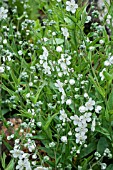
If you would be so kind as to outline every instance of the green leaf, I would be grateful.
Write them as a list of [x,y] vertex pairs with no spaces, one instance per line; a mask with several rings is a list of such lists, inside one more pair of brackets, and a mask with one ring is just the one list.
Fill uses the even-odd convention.
[[23,113],[21,114],[17,114],[22,116],[24,117],[29,118],[31,119],[32,117],[32,113],[30,113],[25,110],[19,110],[20,113]]
[[14,91],[13,91],[9,89],[3,84],[2,85],[2,89],[4,89],[6,91],[12,96],[14,95]]
[[4,115],[9,112],[9,109],[5,108],[7,109],[4,108],[2,111],[2,115]]
[[73,16],[67,15],[65,15],[75,23],[77,23],[77,19]]
[[53,44],[56,45],[56,44],[59,45],[64,43],[64,39],[59,38],[55,38],[53,41]]
[[2,168],[4,168],[5,170],[6,162],[5,164],[6,160],[6,155],[4,151],[2,158],[1,156],[1,160]]
[[101,133],[102,134],[106,136],[104,137],[107,137],[111,142],[111,139],[110,134],[108,130],[104,128],[99,126],[100,127],[96,127],[96,131]]
[[12,159],[9,163],[7,167],[6,166],[5,170],[14,170],[14,159]]
[[106,109],[105,113],[105,117],[108,122],[110,120],[110,116],[108,110]]
[[96,148],[96,143],[92,142],[94,143],[90,143],[87,147],[82,149],[80,153],[80,158],[86,157],[87,156],[93,152]]
[[3,142],[7,149],[10,150],[12,149],[12,147],[9,143],[4,140],[3,141]]
[[107,104],[108,110],[113,110],[113,88],[111,92],[109,95],[108,101]]
[[105,137],[101,137],[97,145],[97,150],[101,155],[105,152],[104,151],[108,146],[108,145],[107,141]]
[[105,90],[98,84],[97,83],[91,75],[89,75],[89,77],[92,83],[95,87],[97,91],[101,94],[104,99],[105,97]]
[[35,97],[34,98],[34,103],[35,105],[37,101],[41,92],[46,84],[46,82],[43,82],[43,83],[39,88],[37,92]]
[[110,164],[107,168],[106,170],[113,170],[113,164]]
[[17,79],[15,74],[14,73],[14,72],[11,68],[10,72],[12,79],[15,84],[16,88],[18,85],[18,79]]
[[44,127],[42,128],[45,130],[47,130],[50,125],[50,124],[56,115],[60,113],[56,113],[50,117],[48,117],[48,119]]
[[88,163],[87,159],[83,159],[85,160],[82,162],[82,170],[86,170],[88,165]]
[[113,80],[113,74],[110,74],[106,71],[103,72],[103,73],[106,80]]
[[52,149],[44,147],[40,147],[38,148],[44,151],[52,158],[54,158],[54,156],[55,156],[53,151],[52,150]]

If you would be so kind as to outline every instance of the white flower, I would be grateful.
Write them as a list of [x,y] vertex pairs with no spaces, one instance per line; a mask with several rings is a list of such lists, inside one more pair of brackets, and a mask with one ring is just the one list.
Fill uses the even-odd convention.
[[13,148],[15,149],[13,150],[11,150],[10,153],[12,153],[14,158],[18,158],[21,157],[21,156],[24,152],[18,149]]
[[20,56],[23,54],[22,50],[19,50],[18,53]]
[[110,65],[113,64],[113,57],[112,55],[109,59]]
[[87,138],[87,136],[83,134],[79,133],[76,133],[75,137],[76,135],[76,143],[78,143],[83,144]]
[[99,74],[99,76],[100,76],[102,81],[103,81],[105,77],[104,78],[103,72],[107,70],[106,69],[105,67]]
[[107,164],[105,163],[101,163],[101,170],[105,170],[107,168]]
[[57,46],[56,51],[58,52],[62,52],[62,47],[61,46]]
[[101,39],[99,42],[100,44],[104,44],[104,40]]
[[87,16],[85,23],[87,23],[91,21],[91,16]]
[[98,113],[101,111],[102,108],[99,104],[97,107],[96,105],[95,112]]
[[88,96],[88,94],[86,93],[84,93],[84,97],[87,98]]
[[[107,59],[104,63],[105,66],[109,66],[110,64],[110,63]],[[101,74],[101,73],[100,72],[100,74]]]
[[74,79],[70,79],[69,81],[70,85],[74,85],[75,84],[75,80]]
[[29,160],[28,159],[24,159],[24,163],[26,170],[32,170],[30,164]]
[[88,130],[86,127],[82,126],[78,127],[76,127],[75,130],[77,132],[85,135],[85,134]]
[[24,146],[28,148],[29,152],[33,152],[31,151],[35,150],[36,146],[35,141],[30,139],[30,137],[27,142],[27,143],[24,144]]
[[104,63],[105,66],[108,66],[113,64],[113,56],[110,56]]
[[91,127],[91,131],[95,132],[93,131],[95,131],[96,121],[95,123],[95,119],[94,117],[92,123]]
[[67,105],[71,105],[72,101],[71,99],[68,99],[66,102]]
[[79,109],[80,112],[83,113],[87,111],[86,107],[84,106],[80,106]]
[[44,62],[43,65],[44,70],[43,70],[45,74],[49,74],[50,76],[51,72],[51,69],[47,62]]
[[49,161],[49,157],[47,155],[43,157],[44,162],[45,161]]
[[50,144],[49,142],[49,147],[54,147],[55,146],[55,142],[51,142]]
[[17,164],[16,169],[23,170],[24,170],[25,167],[26,169],[27,170],[31,170],[30,161],[29,163],[28,159],[23,159],[25,160],[20,159],[18,162],[18,166]]
[[61,83],[60,80],[56,80],[57,84],[56,82],[55,85],[59,90],[60,92],[64,92],[63,85],[62,81]]
[[63,136],[62,135],[61,140],[63,143],[67,143],[67,136]]
[[93,106],[95,105],[95,101],[93,100],[91,99],[93,98],[89,98],[88,102],[85,103],[86,109],[91,111],[92,109],[93,111]]
[[7,40],[5,38],[3,41],[3,44],[7,44]]
[[30,97],[30,93],[27,93],[26,96],[26,98],[29,98]]
[[91,121],[91,117],[92,113],[90,112],[86,113],[82,116],[85,118],[83,118],[86,122],[90,122]]
[[74,14],[76,10],[78,7],[78,6],[75,2],[75,0],[70,0],[72,1],[67,1],[66,4],[66,10],[72,12]]
[[1,7],[0,10],[0,20],[5,19],[7,18],[7,14],[8,10],[3,7]]
[[43,51],[43,55],[46,59],[48,56],[48,51],[43,45],[42,49],[45,51]]
[[61,28],[63,34],[66,40],[69,36],[69,33],[67,28]]
[[65,101],[66,95],[64,91],[61,96],[61,100],[63,100],[61,102],[62,104],[66,102]]
[[61,0],[57,0],[57,2],[61,2]]
[[3,66],[0,66],[0,73],[3,73],[5,69]]
[[90,51],[94,51],[95,49],[95,47],[94,46],[90,46],[89,49]]
[[32,81],[31,83],[30,81],[29,86],[32,87],[33,85]]
[[62,110],[60,110],[60,114],[59,119],[63,121],[64,123],[67,118],[67,114],[66,114],[64,109]]
[[78,125],[79,121],[80,123],[80,118],[76,115],[72,116],[71,115],[70,119],[73,120],[73,124],[76,125]]
[[71,136],[72,134],[71,130],[70,132],[69,130],[68,135]]
[[40,166],[34,169],[35,170],[48,170],[50,169]]
[[41,127],[42,126],[42,122],[37,122],[37,124],[36,122],[37,126]]
[[24,160],[19,160],[18,162],[18,166],[17,164],[16,169],[23,170],[24,170],[25,166]]

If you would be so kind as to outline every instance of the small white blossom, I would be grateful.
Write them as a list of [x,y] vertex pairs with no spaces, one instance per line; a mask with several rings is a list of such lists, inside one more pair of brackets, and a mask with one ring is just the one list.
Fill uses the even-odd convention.
[[7,40],[5,38],[3,41],[3,44],[7,44]]
[[20,56],[23,54],[22,50],[19,50],[18,53]]
[[75,2],[75,0],[70,0],[72,1],[67,1],[66,4],[66,10],[73,13],[74,14],[75,13],[77,8],[78,8],[78,6]]
[[49,168],[41,167],[43,166],[39,166],[33,170],[49,170]]
[[83,144],[87,138],[87,136],[81,133],[76,133],[75,137],[76,135],[76,143],[78,143]]
[[71,130],[70,132],[69,130],[68,135],[71,136],[72,134]]
[[91,131],[95,132],[93,131],[95,131],[96,121],[95,123],[95,119],[94,117],[92,123],[91,127]]
[[64,92],[63,85],[62,81],[61,83],[60,80],[56,80],[57,84],[56,82],[55,85],[59,90],[60,92]]
[[68,99],[66,102],[67,105],[71,105],[72,101],[71,99]]
[[88,102],[85,103],[86,109],[92,111],[93,109],[94,104],[95,106],[95,102],[96,101],[92,100],[92,98],[89,98]]
[[89,23],[91,20],[91,16],[87,16],[85,23]]
[[90,46],[89,49],[90,51],[94,51],[95,49],[95,47],[94,46]]
[[59,119],[63,121],[64,123],[67,118],[67,115],[64,109],[62,110],[60,110],[60,114]]
[[101,170],[105,170],[107,168],[107,164],[105,163],[101,163]]
[[63,136],[62,135],[61,140],[63,143],[67,143],[67,136]]
[[67,28],[61,28],[62,32],[62,33],[64,36],[66,40],[69,36],[69,33]]
[[70,119],[73,120],[73,124],[75,125],[79,125],[78,124],[80,120],[80,118],[76,115],[72,116],[71,115]]
[[0,20],[8,18],[7,17],[8,10],[3,7],[1,7],[0,10]]
[[86,93],[84,93],[84,97],[87,98],[88,96],[88,94]]
[[99,105],[95,107],[95,112],[98,113],[101,111],[102,107]]
[[99,42],[100,44],[104,44],[104,40],[100,40]]
[[79,109],[80,112],[83,113],[87,111],[86,107],[84,106],[80,106]]
[[49,142],[49,147],[54,147],[55,145],[54,141],[53,143],[52,141],[50,144]]
[[103,81],[105,77],[104,78],[103,72],[107,70],[106,69],[105,67],[99,74],[100,77],[102,81]]
[[56,49],[57,52],[62,52],[62,47],[61,46],[57,46]]
[[37,126],[41,127],[42,125],[42,123],[40,122],[35,123],[37,124]]
[[10,154],[11,152],[14,158],[19,158],[24,152],[20,150],[16,149],[12,150],[11,149]]
[[0,66],[0,73],[3,73],[5,69],[3,66]]
[[74,79],[70,79],[69,81],[70,85],[74,85],[75,84],[75,80]]

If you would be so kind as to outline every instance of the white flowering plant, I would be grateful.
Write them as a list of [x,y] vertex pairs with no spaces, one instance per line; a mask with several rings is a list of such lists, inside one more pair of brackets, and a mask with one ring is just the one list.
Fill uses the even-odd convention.
[[103,7],[97,6],[93,3],[87,3],[79,1],[78,3],[74,0],[59,0],[49,1],[45,0],[41,1],[23,0],[22,1],[16,0],[2,0],[0,3],[0,24],[1,28],[0,35],[0,122],[0,167],[6,170],[67,170],[65,169],[86,170],[88,169],[93,170],[113,170],[113,164],[113,98],[113,39],[112,35],[113,31],[113,15],[112,13],[113,3],[107,0],[103,2]]

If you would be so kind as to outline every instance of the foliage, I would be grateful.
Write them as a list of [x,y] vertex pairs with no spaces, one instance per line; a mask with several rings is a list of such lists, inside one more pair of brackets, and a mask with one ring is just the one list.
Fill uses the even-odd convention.
[[113,49],[113,26],[113,18],[112,9],[113,5],[104,0],[106,12],[103,16],[102,10],[96,8],[93,4],[88,9],[88,3],[81,1],[77,5],[74,0],[69,1],[63,0],[41,0],[43,1],[35,0],[11,0],[7,1],[3,0],[0,3],[0,23],[1,27],[0,36],[0,92],[1,97],[0,102],[1,111],[0,116],[0,141],[1,167],[6,170],[20,169],[33,170],[45,169],[60,170],[70,169],[81,170],[93,169],[92,170],[102,169],[112,170],[113,166],[113,136],[112,132],[113,124]]

